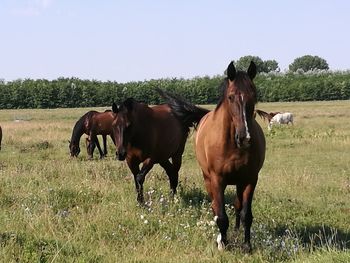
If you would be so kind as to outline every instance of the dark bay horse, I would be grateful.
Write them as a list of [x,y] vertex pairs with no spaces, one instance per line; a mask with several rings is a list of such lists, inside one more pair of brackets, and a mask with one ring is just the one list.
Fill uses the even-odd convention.
[[[114,143],[114,138],[111,136],[112,132],[112,123],[114,119],[114,114],[111,110],[107,110],[104,112],[90,111],[83,115],[76,123],[73,129],[72,136],[69,145],[70,153],[72,157],[77,157],[80,152],[79,142],[82,135],[85,134],[89,136],[86,141],[89,158],[93,158],[93,152],[96,145],[100,154],[100,158],[103,158],[107,153],[107,135],[110,135]],[[102,134],[103,140],[104,151],[102,152],[97,136]]]
[[[182,156],[189,131],[189,124],[180,122],[178,118],[173,115],[169,106],[166,104],[150,107],[144,103],[140,103],[131,98],[127,98],[119,107],[114,103],[112,107],[114,113],[116,114],[113,123],[113,135],[117,148],[116,154],[118,159],[122,161],[126,159],[127,164],[134,176],[135,185],[137,193],[137,200],[140,204],[144,203],[143,186],[146,174],[151,170],[154,165],[158,163],[166,172],[169,178],[171,191],[175,195],[178,182],[178,172],[181,166]],[[195,109],[192,114],[200,118],[208,112]],[[140,163],[142,165],[140,170]]]
[[[200,121],[197,130],[195,141],[196,156],[203,173],[206,189],[212,201],[212,207],[214,214],[214,219],[220,231],[217,240],[219,250],[223,250],[227,242],[227,232],[229,221],[225,209],[225,200],[224,193],[227,185],[236,185],[236,197],[234,203],[236,218],[235,229],[238,231],[241,221],[244,227],[244,250],[251,252],[250,231],[253,219],[251,207],[254,192],[258,179],[258,174],[263,164],[265,157],[265,138],[261,128],[254,118],[254,110],[257,99],[256,89],[252,80],[256,74],[256,66],[252,61],[247,72],[237,71],[231,62],[227,70],[227,76],[222,85],[222,97],[214,110],[205,115]],[[177,107],[173,109],[174,114],[180,111],[184,119],[187,115],[186,109]]]

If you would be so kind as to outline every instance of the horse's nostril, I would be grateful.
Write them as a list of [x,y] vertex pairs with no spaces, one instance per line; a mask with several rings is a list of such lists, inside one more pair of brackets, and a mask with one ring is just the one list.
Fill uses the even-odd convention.
[[235,138],[236,142],[238,143],[240,140],[238,133],[237,135],[236,133]]
[[235,138],[236,144],[238,148],[245,148],[250,146],[250,137],[245,136],[241,136],[237,133],[235,136]]

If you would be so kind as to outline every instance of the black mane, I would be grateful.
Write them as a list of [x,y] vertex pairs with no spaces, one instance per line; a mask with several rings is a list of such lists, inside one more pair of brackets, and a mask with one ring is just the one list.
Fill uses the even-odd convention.
[[97,112],[95,111],[90,111],[86,113],[76,122],[76,123],[73,129],[73,131],[71,139],[72,142],[77,142],[81,139],[80,138],[84,132],[84,128],[86,120],[90,120],[92,116]]
[[128,98],[121,103],[119,107],[119,111],[124,110],[122,109],[127,109],[128,111],[132,110],[133,106],[134,103],[137,102],[134,98],[130,97]]

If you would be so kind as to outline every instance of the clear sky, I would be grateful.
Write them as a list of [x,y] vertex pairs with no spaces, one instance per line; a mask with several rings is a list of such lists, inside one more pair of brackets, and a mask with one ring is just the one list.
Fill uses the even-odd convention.
[[222,74],[229,62],[246,55],[257,55],[264,60],[275,59],[283,72],[295,58],[305,55],[317,55],[325,59],[332,70],[341,70],[350,69],[350,1],[327,0],[252,0],[248,1],[220,0],[83,0],[0,0],[0,78],[7,80],[22,78],[38,78],[55,79],[59,77],[77,77],[85,79],[109,80],[121,82],[170,77],[189,77]]

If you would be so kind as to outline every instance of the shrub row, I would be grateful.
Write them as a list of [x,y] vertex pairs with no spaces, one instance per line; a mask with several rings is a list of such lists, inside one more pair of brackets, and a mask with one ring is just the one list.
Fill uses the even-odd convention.
[[[223,78],[222,76],[206,77],[187,79],[164,79],[123,83],[94,81],[96,80],[83,80],[75,78],[61,78],[50,81],[43,79],[33,80],[29,79],[6,82],[0,80],[0,109],[21,108],[51,108],[108,106],[114,102],[119,103],[130,96],[149,104],[160,104],[160,98],[154,88],[158,87],[178,94],[189,101],[198,104],[215,104],[219,96],[219,86]],[[305,73],[301,72],[293,73],[271,73],[258,75],[255,81],[258,91],[258,100],[263,102],[284,101],[336,100],[343,100],[350,99],[350,72],[337,72],[319,71]]]

